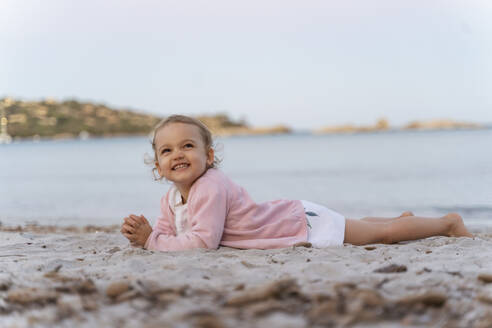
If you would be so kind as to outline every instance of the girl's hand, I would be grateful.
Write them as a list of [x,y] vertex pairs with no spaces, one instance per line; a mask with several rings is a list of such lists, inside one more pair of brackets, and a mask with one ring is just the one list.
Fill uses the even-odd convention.
[[127,239],[131,242],[132,246],[144,246],[149,236],[152,232],[152,228],[147,220],[143,215],[137,216],[132,214],[128,217],[124,217],[124,222],[120,231]]

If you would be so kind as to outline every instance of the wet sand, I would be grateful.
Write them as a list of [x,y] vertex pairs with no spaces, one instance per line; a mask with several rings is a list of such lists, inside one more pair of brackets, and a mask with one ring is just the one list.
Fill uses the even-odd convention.
[[240,250],[222,247],[217,250],[199,250],[171,253],[154,252],[132,247],[118,232],[118,227],[98,227],[72,228],[29,226],[20,228],[0,227],[0,327],[58,326],[67,327],[324,327],[338,326],[369,327],[430,326],[463,327],[492,327],[492,227],[471,227],[475,239],[434,237],[418,241],[389,245],[351,246],[315,249],[307,245],[274,250]]

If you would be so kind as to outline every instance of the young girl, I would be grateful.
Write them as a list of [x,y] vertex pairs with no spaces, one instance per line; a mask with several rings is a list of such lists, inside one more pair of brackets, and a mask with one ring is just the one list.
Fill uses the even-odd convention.
[[161,214],[153,229],[145,217],[133,215],[124,218],[121,232],[135,246],[141,246],[147,249],[163,251],[175,251],[199,248],[216,248],[220,245],[245,249],[252,248],[263,249],[287,247],[300,242],[309,242],[315,247],[341,245],[345,242],[356,245],[376,243],[395,243],[400,241],[420,239],[432,236],[460,236],[472,237],[464,225],[461,217],[457,214],[451,213],[439,218],[426,218],[414,216],[412,212],[406,212],[395,218],[385,218],[369,217],[358,220],[345,218],[338,213],[325,207],[308,201],[292,200],[279,200],[258,204],[253,201],[245,190],[236,184],[216,168],[217,162],[214,152],[211,133],[205,125],[197,120],[186,116],[174,115],[159,123],[155,128],[152,145],[154,152],[155,169],[160,177],[170,181],[174,184],[161,201]]

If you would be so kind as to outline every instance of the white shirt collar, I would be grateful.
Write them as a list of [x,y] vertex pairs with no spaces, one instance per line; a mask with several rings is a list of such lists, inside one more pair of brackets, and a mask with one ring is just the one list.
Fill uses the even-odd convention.
[[178,189],[173,186],[170,197],[171,202],[170,202],[173,213],[174,211],[175,218],[176,234],[178,235],[184,232],[186,228],[187,220],[188,222],[187,204],[183,204],[181,195]]
[[182,197],[178,189],[174,186],[173,186],[171,190],[171,195],[170,200],[171,198],[171,204],[173,208],[180,206],[187,205],[182,203]]

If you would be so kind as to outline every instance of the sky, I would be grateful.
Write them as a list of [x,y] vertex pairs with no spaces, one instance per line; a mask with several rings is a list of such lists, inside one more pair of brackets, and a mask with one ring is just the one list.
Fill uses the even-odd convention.
[[49,97],[61,100],[72,98],[106,104],[118,108],[130,108],[160,115],[228,113],[233,119],[244,119],[256,126],[283,124],[296,129],[310,129],[328,125],[350,124],[368,125],[385,116],[393,126],[400,126],[412,121],[444,118],[492,124],[492,2],[488,0],[351,0],[299,1],[283,0],[213,1],[88,0],[80,1],[58,0],[0,0],[0,97],[8,96],[25,100],[39,100]]

